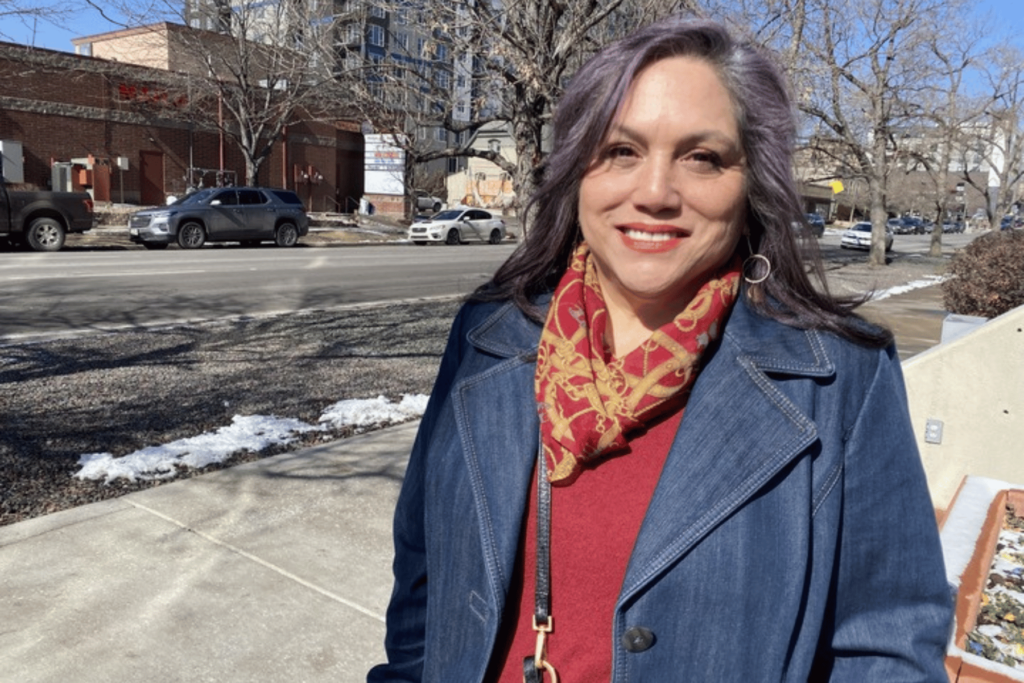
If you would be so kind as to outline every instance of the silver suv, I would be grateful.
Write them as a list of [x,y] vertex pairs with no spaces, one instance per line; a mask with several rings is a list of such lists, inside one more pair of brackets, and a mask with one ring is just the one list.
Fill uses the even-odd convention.
[[132,216],[129,225],[129,237],[132,242],[141,244],[148,249],[162,249],[175,241],[181,248],[190,249],[198,248],[207,242],[235,241],[247,245],[254,245],[264,241],[273,241],[279,246],[294,246],[300,237],[308,234],[309,220],[301,201],[295,193],[288,190],[265,188],[206,188],[188,195],[165,207],[141,210]]

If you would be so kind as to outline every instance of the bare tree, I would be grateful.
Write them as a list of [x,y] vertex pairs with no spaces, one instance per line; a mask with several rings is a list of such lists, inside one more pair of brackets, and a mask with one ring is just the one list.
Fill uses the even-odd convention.
[[57,3],[45,2],[34,2],[30,0],[0,0],[0,39],[12,39],[14,36],[4,30],[4,26],[11,26],[13,22],[19,21],[26,26],[32,26],[34,35],[34,28],[39,20],[58,26],[63,26],[69,12],[68,8]]
[[965,125],[977,115],[975,104],[965,93],[964,80],[978,61],[977,46],[980,40],[980,26],[962,17],[952,17],[944,24],[932,27],[925,52],[930,54],[934,79],[927,79],[919,100],[917,113],[922,123],[921,145],[900,150],[906,160],[902,167],[909,171],[922,171],[928,179],[927,190],[922,189],[922,200],[926,200],[933,210],[934,222],[931,232],[929,255],[935,257],[942,256],[943,223],[949,219],[950,201],[958,202],[964,195],[950,186],[953,175],[951,168],[957,157]]
[[[391,56],[386,64],[364,65],[352,72],[359,77],[351,89],[364,118],[403,136],[395,140],[404,147],[411,166],[443,158],[476,156],[493,162],[511,177],[518,206],[531,195],[542,175],[550,118],[568,78],[588,56],[609,42],[658,17],[695,7],[693,0],[521,0],[510,2],[487,0],[453,3],[442,0],[428,0],[411,12],[407,3],[393,4],[378,1],[373,4],[387,10],[392,17],[411,16],[415,26],[397,24],[389,26]],[[506,126],[515,146],[514,161],[491,149],[476,149],[471,146],[471,134],[487,124]],[[439,129],[449,133],[442,144],[428,133]],[[366,78],[366,69],[375,70],[374,77]]]
[[928,50],[930,36],[945,33],[943,26],[964,13],[968,0],[865,0],[855,3],[837,3],[825,0],[711,0],[714,7],[757,40],[777,51],[791,76],[797,105],[804,116],[804,133],[819,156],[831,159],[840,179],[851,185],[859,181],[866,184],[873,234],[870,261],[873,265],[885,265],[884,234],[887,217],[886,200],[890,174],[901,152],[902,130],[922,123],[919,101],[925,91],[935,88],[935,80],[941,72]]
[[870,219],[873,227],[870,263],[877,266],[885,265],[886,196],[890,172],[900,152],[900,129],[921,121],[915,101],[933,77],[921,67],[931,64],[927,51],[928,37],[949,11],[949,3],[933,0],[870,0],[841,8],[822,0],[808,0],[814,5],[813,20],[808,20],[803,36],[805,63],[799,101],[801,110],[813,117],[827,137],[836,142],[851,176],[865,179],[868,187]]
[[31,31],[30,45],[35,45],[35,38],[40,24],[48,25],[67,29],[74,13],[74,7],[52,0],[0,0],[0,40],[14,41],[17,37],[13,32],[13,28],[16,23],[22,24],[26,29]]
[[[985,210],[989,224],[993,225],[1022,197],[1021,185],[1024,180],[1024,75],[1024,55],[1015,48],[1004,44],[994,48],[985,64],[985,80],[987,93],[976,107],[976,116],[961,128],[960,162],[962,180],[982,194],[985,199]],[[988,170],[987,174],[969,173],[979,163]]]
[[[334,17],[311,14],[311,6],[302,0],[263,2],[256,0],[180,4],[171,0],[154,0],[144,5],[126,0],[99,5],[93,0],[86,0],[111,21],[150,28],[148,37],[143,31],[135,46],[119,58],[146,64],[147,46],[164,40],[171,59],[169,80],[176,79],[181,94],[186,94],[193,106],[181,111],[219,129],[236,144],[245,159],[246,184],[257,184],[261,167],[288,125],[300,115],[305,119],[320,117],[323,108],[333,103],[324,97],[335,81],[326,61],[331,51]],[[167,18],[200,27],[181,31],[156,21]]]

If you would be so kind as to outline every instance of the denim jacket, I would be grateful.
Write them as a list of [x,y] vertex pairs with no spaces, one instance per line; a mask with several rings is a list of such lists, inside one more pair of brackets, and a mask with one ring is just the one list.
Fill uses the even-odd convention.
[[[697,380],[633,550],[608,632],[594,638],[612,648],[613,682],[709,681],[713,682],[846,681],[852,683],[941,682],[951,608],[935,520],[910,425],[900,367],[894,349],[869,350],[823,332],[799,330],[755,314],[741,296]],[[478,682],[483,679],[496,640],[515,561],[538,440],[538,421],[534,391],[534,357],[541,328],[509,304],[467,304],[456,318],[433,393],[414,445],[394,519],[394,590],[387,616],[387,662],[371,670],[368,681]]]

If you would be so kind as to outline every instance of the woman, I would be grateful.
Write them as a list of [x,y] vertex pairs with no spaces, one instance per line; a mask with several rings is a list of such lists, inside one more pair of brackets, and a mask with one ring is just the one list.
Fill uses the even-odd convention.
[[942,656],[951,613],[935,522],[909,423],[899,364],[889,333],[852,315],[853,304],[832,299],[809,283],[790,225],[803,214],[790,172],[794,125],[783,81],[766,57],[707,22],[667,21],[646,28],[598,54],[577,73],[558,108],[545,179],[531,205],[536,217],[529,239],[458,315],[410,461],[395,518],[395,581],[386,642],[390,662],[371,671],[369,680],[473,681],[554,680],[568,681],[944,681]]

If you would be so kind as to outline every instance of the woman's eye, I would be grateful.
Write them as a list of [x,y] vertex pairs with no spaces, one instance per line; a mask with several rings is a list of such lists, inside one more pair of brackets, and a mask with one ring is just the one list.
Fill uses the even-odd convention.
[[605,154],[606,158],[613,160],[628,158],[635,155],[634,151],[629,147],[624,145],[616,145],[608,148]]
[[716,153],[707,151],[694,151],[684,157],[684,161],[702,170],[714,170],[721,167],[721,159]]

